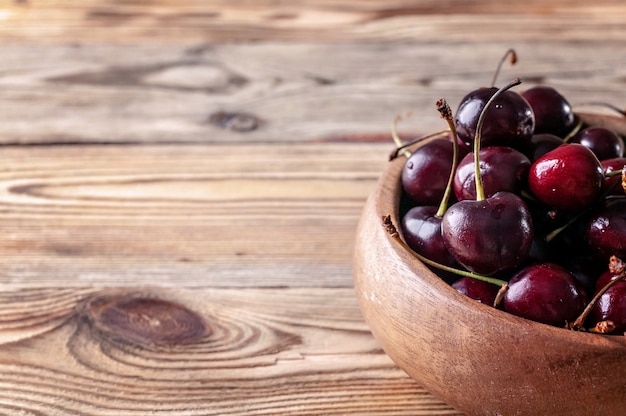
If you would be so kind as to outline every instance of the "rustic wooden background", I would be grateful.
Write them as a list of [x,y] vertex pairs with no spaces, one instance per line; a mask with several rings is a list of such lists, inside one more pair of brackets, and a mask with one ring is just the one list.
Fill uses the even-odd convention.
[[69,1],[2,0],[0,8],[0,413],[8,415],[461,415],[416,385],[382,352],[361,317],[352,288],[350,263],[353,237],[362,204],[384,166],[391,144],[388,130],[394,117],[410,110],[416,115],[399,126],[405,136],[445,128],[433,105],[442,96],[454,106],[467,91],[490,82],[494,66],[509,46],[517,49],[520,63],[503,71],[501,78],[520,76],[527,86],[544,82],[555,86],[575,104],[599,100],[626,107],[626,4],[619,0],[530,0],[516,5],[501,1],[363,0],[226,1],[166,0]]

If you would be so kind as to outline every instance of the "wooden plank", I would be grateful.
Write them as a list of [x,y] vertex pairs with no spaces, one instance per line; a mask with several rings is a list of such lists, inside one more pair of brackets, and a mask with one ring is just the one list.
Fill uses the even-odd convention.
[[301,145],[201,146],[138,145],[116,146],[89,145],[73,146],[20,146],[3,148],[0,170],[0,261],[0,283],[28,287],[80,286],[87,283],[102,286],[121,286],[151,284],[191,287],[285,286],[348,287],[352,285],[350,264],[355,228],[363,204],[384,166],[392,144],[324,144]]
[[269,0],[250,2],[231,2],[223,0],[207,2],[166,0],[107,2],[97,0],[32,2],[27,0],[16,1],[4,0],[2,6],[0,37],[2,41],[21,41],[42,43],[65,41],[116,42],[151,41],[168,42],[172,40],[206,41],[295,40],[313,39],[326,40],[378,40],[382,39],[440,41],[492,41],[496,35],[503,40],[535,39],[584,40],[592,39],[605,40],[609,35],[615,39],[624,39],[626,28],[622,23],[626,15],[626,6],[618,0],[605,0],[593,2],[559,0],[546,3],[541,0],[532,0],[522,3],[486,2],[477,0],[460,2],[427,0],[417,3],[407,0],[385,2],[340,0],[277,2]]
[[[0,143],[275,143],[348,140],[388,139],[391,122],[396,115],[411,111],[417,115],[399,125],[402,132],[432,132],[446,127],[435,110],[435,101],[444,96],[454,109],[469,90],[490,84],[495,65],[511,44],[499,41],[482,44],[478,53],[465,42],[447,45],[427,43],[391,44],[266,43],[212,45],[181,42],[173,44],[88,45],[4,45],[0,65]],[[547,83],[557,88],[574,103],[585,101],[605,101],[620,106],[626,105],[621,44],[602,42],[565,43],[546,41],[539,43],[533,42],[515,42],[520,62],[513,68],[505,67],[500,79],[523,78],[522,88],[539,83]]]
[[517,48],[521,62],[502,77],[521,76],[527,83],[551,83],[574,101],[605,101],[624,107],[623,38],[626,7],[620,0],[499,2],[308,0],[243,2],[179,0],[124,1],[0,1],[0,141],[2,152],[0,168],[0,311],[0,413],[62,415],[222,415],[369,414],[461,416],[416,385],[384,355],[361,319],[352,287],[350,264],[353,237],[361,207],[384,165],[390,146],[388,130],[394,115],[413,110],[417,116],[400,125],[406,136],[443,127],[433,103],[443,95],[454,106],[467,91],[490,81],[494,65],[508,46]]
[[211,289],[191,290],[146,288],[119,290],[98,290],[78,286],[71,289],[25,289],[0,292],[0,386],[0,414],[87,415],[135,415],[158,414],[195,415],[420,415],[439,416],[460,414],[429,395],[412,381],[383,353],[363,322],[352,289]]

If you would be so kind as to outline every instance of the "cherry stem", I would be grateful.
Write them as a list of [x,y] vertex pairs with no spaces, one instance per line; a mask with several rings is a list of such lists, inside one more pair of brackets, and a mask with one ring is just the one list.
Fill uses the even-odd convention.
[[480,114],[478,119],[474,141],[474,154],[475,176],[477,201],[482,201],[486,199],[484,188],[480,171],[480,161],[479,157],[482,129],[486,115],[488,109],[499,96],[513,87],[521,84],[521,79],[516,78],[496,91],[486,103]]
[[493,87],[495,86],[497,79],[502,69],[503,65],[507,58],[508,57],[510,57],[510,64],[514,66],[517,62],[517,55],[514,49],[510,47],[505,53],[502,57],[498,65],[493,77],[491,85]]
[[586,214],[586,211],[583,212],[578,214],[572,218],[566,223],[562,226],[552,231],[545,236],[544,240],[548,243],[550,242],[562,232],[573,224],[584,215]]
[[596,303],[605,292],[626,277],[626,267],[622,261],[615,256],[611,256],[609,264],[609,268],[612,273],[616,273],[616,277],[601,288],[595,295],[575,321],[570,325],[568,325],[570,329],[578,330],[583,327],[585,321]]
[[567,143],[579,132],[582,127],[584,123],[580,118],[577,123],[574,127],[563,139],[563,143]]
[[397,115],[394,120],[392,124],[391,131],[392,138],[395,143],[397,147],[396,154],[395,158],[400,150],[403,149],[404,156],[408,158],[410,156],[410,152],[404,148],[403,144],[397,133],[397,123],[401,120],[411,117],[412,113],[407,113],[403,115]]
[[452,110],[444,98],[440,98],[436,103],[437,109],[440,113],[442,118],[447,122],[452,134],[453,148],[452,163],[451,170],[443,197],[435,215],[436,218],[442,218],[446,211],[453,187],[453,182],[458,163],[458,138],[455,124],[453,119]]
[[[389,157],[389,161],[396,159],[399,155],[400,151],[405,150],[404,154],[410,156],[410,152],[406,151],[405,149],[418,143],[426,140],[439,138],[447,136],[449,134],[449,130],[445,130],[439,132],[433,133],[423,136],[417,138],[405,144],[400,143],[400,145],[390,153]],[[396,133],[396,137],[398,141],[394,138],[397,144],[400,139],[398,138]]]
[[494,308],[497,308],[503,300],[505,295],[508,290],[509,286],[507,282],[505,284],[501,286],[495,297],[493,305]]
[[509,284],[506,281],[499,279],[486,276],[455,268],[436,262],[425,257],[416,252],[407,245],[402,239],[397,229],[393,223],[390,215],[384,215],[382,219],[383,226],[388,234],[399,244],[406,250],[422,262],[440,270],[456,274],[461,276],[473,278],[502,287]]

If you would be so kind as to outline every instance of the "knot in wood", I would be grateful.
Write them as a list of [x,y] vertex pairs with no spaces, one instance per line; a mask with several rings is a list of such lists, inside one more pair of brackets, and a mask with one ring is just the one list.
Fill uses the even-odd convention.
[[190,343],[202,337],[209,335],[210,331],[200,316],[183,306],[167,300],[141,296],[122,295],[108,298],[100,298],[88,304],[88,313],[94,326],[102,332],[113,338],[130,343],[144,345],[170,346]]
[[257,129],[261,123],[259,118],[249,113],[237,112],[225,112],[222,111],[211,114],[209,117],[209,122],[221,128],[238,132],[249,132]]

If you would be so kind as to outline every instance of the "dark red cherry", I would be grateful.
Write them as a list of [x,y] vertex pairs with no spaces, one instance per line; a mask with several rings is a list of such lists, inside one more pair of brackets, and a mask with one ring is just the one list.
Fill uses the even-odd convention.
[[574,128],[575,122],[575,118],[573,110],[567,100],[557,91],[553,88],[548,86],[537,86],[521,92],[521,95],[525,98],[532,108],[535,118],[535,134],[549,133],[561,137],[565,137]]
[[405,192],[415,204],[435,206],[440,203],[445,191],[452,167],[453,157],[453,142],[447,139],[437,139],[427,143],[415,150],[406,161],[402,173],[402,184]]
[[503,306],[506,311],[515,315],[554,326],[565,326],[566,322],[573,322],[583,310],[587,300],[585,296],[580,290],[573,276],[563,267],[550,263],[542,263],[529,266],[516,273],[509,281],[509,287],[503,298]]
[[611,270],[605,270],[600,276],[597,280],[594,289],[595,289],[594,293],[599,291],[607,285],[607,284],[616,279],[620,276],[619,273],[615,273],[610,271]]
[[599,261],[608,261],[611,256],[614,255],[622,259],[626,259],[626,197],[612,197],[605,200],[591,215],[586,225],[585,232],[585,236],[592,252]]
[[[605,182],[604,189],[612,195],[626,195],[623,186],[621,185],[622,179],[621,175],[616,176],[606,177]],[[626,158],[623,157],[615,158],[600,161],[605,173],[610,173],[616,171],[621,171],[626,165]]]
[[564,143],[563,139],[555,135],[547,133],[541,134],[536,134],[532,136],[531,141],[531,147],[529,155],[529,159],[533,162],[535,161],[546,153],[558,147]]
[[626,281],[615,282],[615,285],[609,288],[598,300],[594,305],[589,318],[591,328],[597,323],[603,321],[611,321],[615,327],[612,333],[624,333],[626,330]]
[[433,206],[417,206],[409,210],[403,217],[401,223],[401,228],[407,245],[419,254],[438,263],[457,268],[458,264],[454,258],[448,251],[443,242],[441,231],[442,218],[436,216],[438,208]]
[[533,240],[533,229],[531,216],[523,200],[516,195],[508,192],[499,192],[491,197],[480,201],[467,200],[458,202],[449,207],[443,217],[442,226],[442,232],[444,243],[456,260],[470,270],[480,274],[489,275],[518,266],[523,261],[527,258]]
[[[526,183],[529,169],[531,164],[529,159],[522,153],[509,147],[495,146],[494,147],[482,148],[479,153],[480,169],[485,195],[489,197],[500,191],[505,191],[519,194]],[[457,200],[476,199],[475,166],[473,153],[469,153],[459,163],[454,179],[454,190]]]
[[460,293],[461,293],[479,302],[489,305],[493,305],[499,290],[499,286],[484,281],[469,277],[462,277],[456,281],[451,286]]
[[[504,91],[487,110],[481,135],[481,147],[487,147],[496,145],[507,146],[523,151],[527,149],[534,130],[534,116],[530,106],[520,94],[512,91]],[[468,94],[462,99],[455,116],[455,122],[458,136],[469,148],[473,148],[473,144],[476,133],[476,128],[480,114],[488,100],[496,93],[497,88],[480,88]]]
[[528,182],[531,192],[542,202],[553,208],[573,212],[577,212],[587,208],[597,202],[602,192],[604,181],[603,169],[599,161],[592,151],[580,144],[564,144],[545,154],[534,162],[530,169]]
[[571,139],[571,143],[579,143],[590,149],[596,156],[600,160],[622,157],[624,153],[624,140],[612,130],[603,127],[599,127],[589,127],[580,131]]

